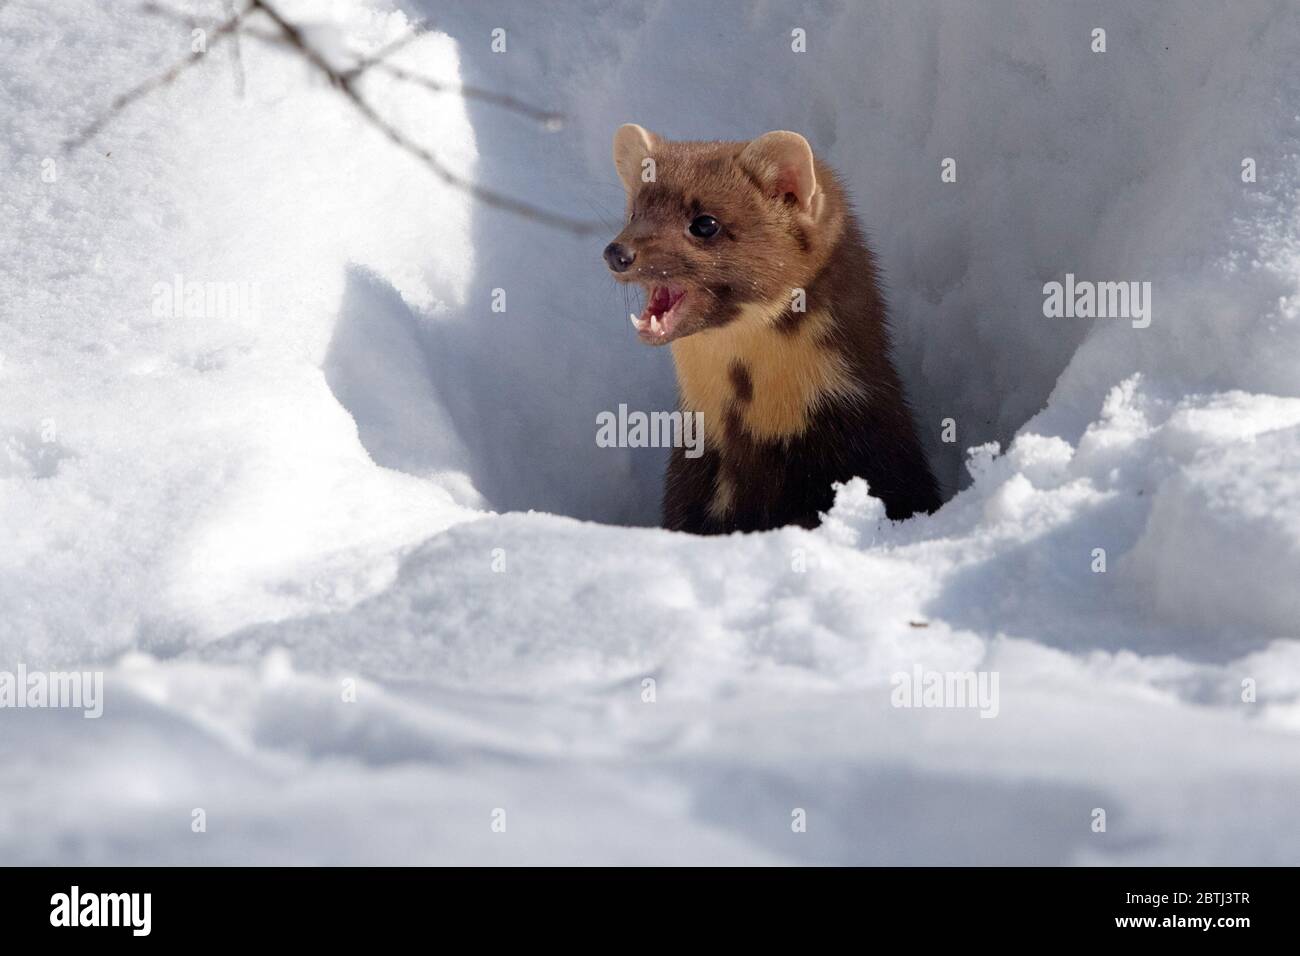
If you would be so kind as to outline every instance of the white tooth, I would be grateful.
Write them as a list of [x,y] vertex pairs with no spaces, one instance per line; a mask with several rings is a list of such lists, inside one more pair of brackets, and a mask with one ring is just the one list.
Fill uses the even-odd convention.
[[631,323],[633,327],[639,329],[640,327],[640,323],[638,317],[634,314],[630,314]]
[[655,335],[663,335],[658,316],[652,316],[650,324],[651,330]]

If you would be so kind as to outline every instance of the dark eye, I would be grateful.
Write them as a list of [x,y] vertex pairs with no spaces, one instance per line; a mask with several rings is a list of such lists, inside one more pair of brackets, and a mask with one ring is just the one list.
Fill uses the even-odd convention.
[[694,236],[700,238],[711,238],[719,231],[720,225],[716,219],[709,215],[701,215],[693,219],[688,228],[689,233]]

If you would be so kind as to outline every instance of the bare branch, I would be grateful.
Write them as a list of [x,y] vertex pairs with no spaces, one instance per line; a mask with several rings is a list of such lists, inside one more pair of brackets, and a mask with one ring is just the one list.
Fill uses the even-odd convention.
[[[243,63],[241,40],[238,30],[231,36],[231,65],[235,81],[236,95],[242,99],[245,93],[245,75]],[[228,16],[232,16],[236,13],[235,4],[236,0],[225,0],[225,6]]]
[[538,108],[509,95],[466,85],[448,83],[414,73],[391,62],[393,56],[412,42],[426,34],[429,29],[418,23],[410,32],[361,60],[357,66],[346,72],[349,79],[355,79],[372,68],[376,68],[397,78],[420,85],[435,92],[447,92],[457,94],[468,99],[476,99],[493,104],[541,123],[549,129],[556,129],[565,118],[562,113]]
[[358,65],[352,72],[359,73],[378,63],[385,61],[428,32],[428,28],[418,22],[412,28],[410,32],[383,47],[374,53],[362,59]]
[[[209,29],[224,22],[218,17],[191,14],[160,5],[154,2],[144,2],[140,8],[140,12],[171,21],[185,27]],[[237,43],[240,36],[250,36],[268,44],[292,49],[279,32],[261,28],[244,18],[232,36],[232,41]],[[229,5],[232,0],[223,0]],[[244,11],[245,18],[249,11]]]
[[365,119],[382,132],[397,146],[420,160],[436,175],[446,183],[467,193],[483,203],[550,226],[563,229],[577,235],[591,234],[600,228],[600,224],[555,213],[486,188],[451,171],[428,149],[416,143],[378,114],[354,86],[358,74],[341,73],[331,66],[303,37],[298,28],[288,21],[266,0],[250,0],[251,7],[262,11],[278,26],[288,42],[293,46],[345,96]]
[[[180,25],[190,28],[207,28],[221,22],[221,18],[210,16],[190,14],[185,12],[172,9],[153,2],[144,2],[139,8],[141,13],[170,20]],[[227,16],[233,15],[233,10]]]
[[[273,45],[286,47],[304,59],[350,102],[363,118],[402,150],[415,157],[444,182],[483,203],[533,221],[581,236],[599,231],[601,224],[556,213],[477,184],[446,167],[432,151],[418,143],[380,115],[358,89],[359,80],[372,68],[378,68],[400,80],[414,83],[436,92],[447,92],[492,104],[543,124],[549,129],[557,128],[564,115],[540,109],[508,95],[428,78],[387,62],[388,58],[427,32],[422,25],[346,70],[335,67],[304,36],[300,28],[283,16],[269,0],[248,0],[242,11],[233,9],[237,0],[226,0],[231,14],[224,20],[205,21],[162,6],[149,0],[142,9],[149,14],[167,17],[194,27],[210,23],[210,48],[230,36],[237,43],[240,33]],[[123,109],[153,91],[169,85],[202,58],[205,52],[194,52],[166,70],[114,99],[108,111],[65,143],[65,150],[73,151],[86,143]],[[247,22],[250,15],[261,12],[276,29],[270,33]],[[243,88],[242,60],[237,47],[233,53],[239,91]]]
[[402,80],[414,83],[436,92],[455,93],[467,99],[475,99],[490,103],[534,120],[550,130],[558,129],[565,119],[564,114],[540,109],[509,95],[470,86],[447,83],[413,73],[395,65],[379,60],[368,65]]
[[[109,110],[83,129],[64,142],[64,149],[68,152],[74,152],[96,135],[108,122],[129,105],[158,89],[168,86],[186,71],[204,58],[206,51],[196,51],[175,63],[167,69],[115,98],[110,105]],[[211,45],[215,46],[238,29],[247,9],[218,24],[213,31]]]
[[[169,8],[153,2],[144,2],[139,9],[142,13],[166,19],[191,29],[209,29],[212,25],[221,23],[220,18],[211,16],[195,15]],[[234,78],[236,95],[242,98],[245,92],[245,77],[242,60],[241,33],[250,32],[249,24],[244,23],[231,34],[231,60],[232,74]],[[235,0],[222,0],[228,18],[236,15]]]

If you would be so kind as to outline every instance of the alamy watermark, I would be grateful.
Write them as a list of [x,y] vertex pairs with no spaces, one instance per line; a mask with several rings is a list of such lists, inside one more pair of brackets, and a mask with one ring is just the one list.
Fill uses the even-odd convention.
[[915,665],[911,672],[897,672],[891,676],[891,703],[895,708],[978,709],[982,718],[993,718],[999,714],[999,672],[953,672],[926,671],[919,665]]
[[152,288],[152,316],[161,319],[210,319],[251,324],[260,320],[260,283],[244,281],[210,281],[186,280],[182,274],[176,273],[171,282],[156,282]]
[[686,459],[696,459],[704,453],[704,412],[629,411],[627,404],[619,404],[617,413],[605,410],[597,414],[596,445],[603,448],[683,447]]
[[54,927],[122,927],[131,929],[134,936],[140,937],[151,935],[151,892],[107,893],[82,892],[78,885],[72,885],[68,893],[55,893],[51,898],[50,925]]
[[71,708],[84,710],[83,717],[90,719],[99,718],[103,712],[103,672],[57,672],[27,671],[25,665],[19,663],[17,672],[0,671],[0,708]]
[[1043,285],[1043,314],[1050,318],[1131,318],[1133,328],[1146,328],[1151,324],[1152,285],[1150,281],[1117,281],[1105,282],[1077,281],[1073,273],[1067,273],[1064,282],[1052,281]]

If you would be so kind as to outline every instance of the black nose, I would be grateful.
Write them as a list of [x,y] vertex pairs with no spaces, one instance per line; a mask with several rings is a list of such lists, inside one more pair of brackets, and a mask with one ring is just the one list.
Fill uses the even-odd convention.
[[616,242],[610,244],[604,249],[603,256],[609,267],[613,271],[619,273],[625,272],[635,260],[635,253],[624,245]]

